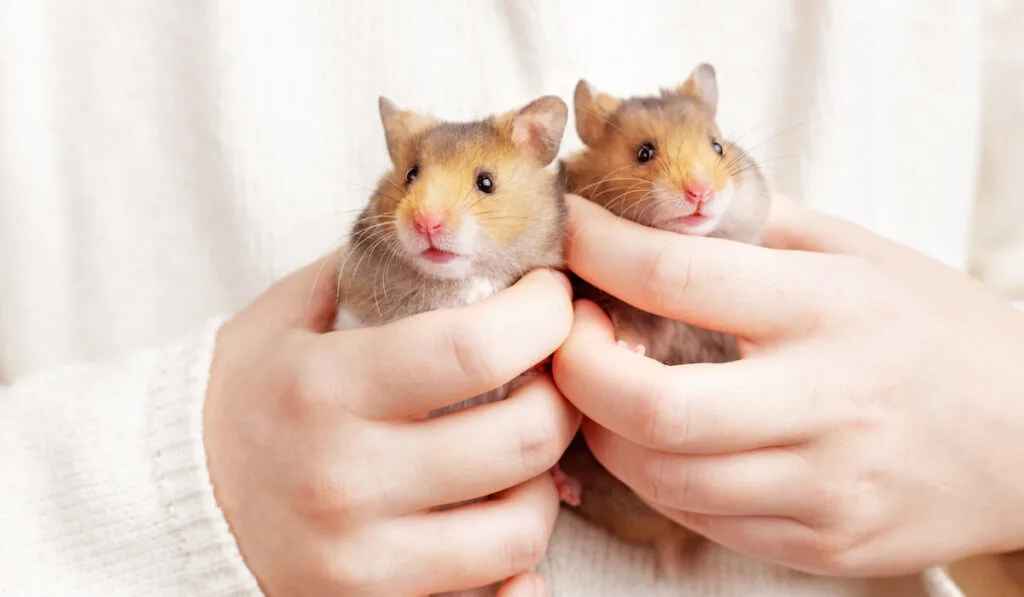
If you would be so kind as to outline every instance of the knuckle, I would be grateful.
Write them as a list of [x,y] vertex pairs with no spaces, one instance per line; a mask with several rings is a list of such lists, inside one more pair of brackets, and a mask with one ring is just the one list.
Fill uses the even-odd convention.
[[561,434],[554,419],[550,416],[542,416],[523,421],[519,427],[519,454],[523,470],[529,474],[535,474],[553,466],[560,456],[561,448],[559,440]]
[[317,352],[307,345],[297,350],[289,372],[290,380],[289,391],[282,396],[284,407],[291,416],[300,420],[319,419],[329,410],[330,397],[338,394],[331,389],[332,376],[324,374],[325,369],[319,365],[320,358]]
[[688,255],[679,255],[675,250],[674,244],[666,241],[659,250],[651,256],[646,272],[643,278],[643,289],[656,309],[661,309],[678,304],[682,300],[693,277],[693,258]]
[[808,561],[815,569],[824,574],[836,576],[844,576],[857,573],[863,569],[864,561],[857,547],[857,542],[850,533],[832,531],[817,535],[808,547]]
[[313,573],[319,576],[321,583],[335,590],[342,590],[346,594],[372,594],[387,580],[379,567],[382,558],[369,558],[363,553],[348,549],[340,549],[337,554],[320,558]]
[[690,401],[677,399],[664,384],[657,384],[657,388],[650,396],[649,400],[641,401],[641,415],[645,422],[646,431],[645,435],[651,447],[670,451],[679,449],[689,443],[691,430],[691,418],[688,413]]
[[648,489],[651,498],[655,503],[670,506],[680,506],[689,504],[688,500],[691,493],[691,477],[684,474],[679,478],[669,475],[668,464],[664,457],[655,457],[645,463],[643,471],[644,482]]
[[466,379],[477,382],[491,382],[497,377],[494,365],[489,358],[488,343],[477,325],[458,325],[451,330],[449,340],[451,349],[461,373]]
[[370,510],[378,501],[378,490],[375,485],[364,480],[368,475],[351,472],[327,471],[318,471],[310,474],[296,484],[294,492],[294,503],[298,505],[305,517],[321,523],[336,523],[355,517]]
[[549,538],[548,528],[543,515],[535,509],[527,508],[520,521],[516,532],[509,536],[504,543],[505,556],[509,574],[514,574],[531,568],[540,562],[547,550]]

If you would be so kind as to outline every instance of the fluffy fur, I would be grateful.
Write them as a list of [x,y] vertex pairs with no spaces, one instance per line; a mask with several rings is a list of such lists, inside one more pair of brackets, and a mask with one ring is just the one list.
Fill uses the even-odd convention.
[[[563,101],[546,96],[515,112],[472,122],[442,122],[428,116],[399,110],[385,98],[381,100],[381,113],[393,168],[383,176],[348,238],[346,259],[339,272],[339,320],[356,320],[361,325],[375,325],[429,310],[461,306],[483,298],[510,285],[530,269],[562,266],[566,210],[560,182],[548,167],[562,138],[568,111]],[[430,245],[412,229],[415,215],[428,210],[444,221],[445,231],[437,245],[460,256],[445,264],[432,263],[421,255]],[[490,173],[496,189],[490,194],[481,193],[474,185],[480,173]],[[414,166],[419,174],[410,182],[405,179]]]
[[[352,230],[338,277],[339,301],[335,330],[378,325],[430,310],[458,307],[483,299],[511,285],[530,270],[540,267],[562,267],[566,209],[561,180],[547,167],[557,155],[569,111],[563,100],[546,95],[515,111],[472,122],[442,122],[428,115],[401,110],[386,98],[380,98],[380,113],[393,168],[384,175]],[[493,391],[428,413],[431,418],[477,404],[503,399],[527,377],[528,373]],[[415,220],[425,213],[442,224],[437,234],[429,239],[417,231]],[[432,248],[456,255],[441,264],[424,256]],[[450,594],[446,597],[494,594],[496,586]],[[485,173],[494,185],[492,193],[481,192],[476,182]]]
[[[750,243],[759,243],[770,205],[768,187],[754,161],[739,147],[723,139],[715,121],[718,93],[715,72],[710,65],[699,65],[682,85],[653,96],[620,99],[598,91],[584,80],[578,84],[575,95],[577,130],[586,147],[563,162],[562,171],[568,190],[592,200],[620,216],[645,225],[681,233],[725,238]],[[663,573],[673,573],[681,552],[695,535],[651,509],[600,465],[587,448],[582,436],[576,437],[559,466],[582,486],[578,513],[626,541],[653,545],[659,550]],[[641,345],[649,357],[670,365],[703,362],[725,362],[739,358],[735,338],[643,312],[576,279],[576,296],[594,300],[609,314],[620,340],[632,346]],[[639,149],[647,145],[655,155],[644,162],[637,158]],[[703,190],[698,201],[685,190],[697,187]]]

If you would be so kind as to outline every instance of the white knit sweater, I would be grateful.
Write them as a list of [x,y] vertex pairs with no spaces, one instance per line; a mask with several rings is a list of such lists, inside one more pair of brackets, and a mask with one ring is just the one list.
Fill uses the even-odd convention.
[[[760,158],[777,187],[820,208],[853,219],[960,267],[966,263],[978,133],[979,7],[969,2],[773,1],[577,2],[331,2],[107,0],[0,1],[0,593],[7,595],[198,596],[259,594],[212,496],[202,446],[201,409],[218,317],[235,312],[275,279],[331,248],[341,238],[387,160],[375,107],[378,94],[450,118],[472,117],[516,106],[546,92],[568,97],[579,76],[615,93],[642,93],[681,80],[698,60],[715,63],[720,77],[722,127]],[[542,570],[558,597],[639,595],[696,596],[727,595],[845,596],[881,594],[877,583],[806,578],[718,549],[694,575],[672,586],[653,586],[651,553],[616,543],[570,515],[562,515]],[[941,574],[890,581],[891,594],[917,596]],[[563,150],[579,147],[571,126]],[[935,595],[956,595],[947,582]]]

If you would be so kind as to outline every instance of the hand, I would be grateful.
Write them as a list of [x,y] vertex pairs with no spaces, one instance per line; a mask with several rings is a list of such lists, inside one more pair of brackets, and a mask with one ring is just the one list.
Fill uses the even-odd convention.
[[[549,377],[538,376],[505,400],[425,421],[424,414],[499,386],[552,353],[568,334],[573,314],[565,276],[538,270],[491,299],[464,308],[431,312],[380,327],[328,333],[334,312],[336,260],[312,265],[277,284],[223,327],[218,338],[204,416],[205,440],[214,491],[249,567],[269,595],[413,596],[479,587],[510,578],[501,595],[539,595],[539,576],[526,572],[543,554],[558,511],[558,497],[549,471],[567,446],[579,425],[579,413],[560,395]],[[433,508],[491,494],[497,499],[447,511]]]
[[660,512],[727,547],[808,572],[838,575],[886,575],[915,571],[971,554],[1014,549],[1024,545],[1024,456],[1024,318],[1004,301],[964,275],[853,225],[783,202],[774,215],[763,248],[715,239],[682,236],[641,227],[576,198],[571,201],[570,267],[585,280],[646,311],[739,336],[742,358],[734,363],[666,366],[616,346],[609,320],[591,303],[578,303],[572,334],[555,356],[554,375],[559,388],[584,413],[583,434],[598,460]]

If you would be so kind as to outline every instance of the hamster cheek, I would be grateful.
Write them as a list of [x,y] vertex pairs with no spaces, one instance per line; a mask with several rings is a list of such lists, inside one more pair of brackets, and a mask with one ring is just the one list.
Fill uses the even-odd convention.
[[452,229],[452,242],[454,251],[464,255],[474,255],[479,251],[482,223],[477,217],[468,214],[462,218],[460,224]]
[[429,242],[421,236],[414,233],[411,224],[408,220],[398,219],[395,224],[395,232],[399,241],[399,245],[411,256],[418,255],[429,248]]
[[705,206],[704,213],[717,220],[727,211],[734,198],[736,191],[733,181],[729,179],[725,186],[716,194],[714,199]]

